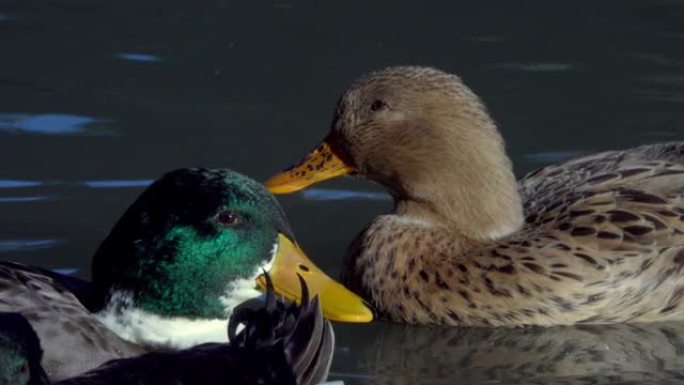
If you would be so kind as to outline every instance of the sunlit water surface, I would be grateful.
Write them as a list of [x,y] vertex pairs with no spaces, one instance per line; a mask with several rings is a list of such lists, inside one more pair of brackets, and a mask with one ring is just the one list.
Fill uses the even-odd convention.
[[[581,154],[659,141],[684,139],[684,1],[525,2],[487,1],[466,5],[456,2],[417,5],[411,1],[361,2],[322,2],[285,0],[273,2],[179,1],[4,0],[0,5],[0,245],[0,257],[53,268],[87,278],[90,256],[116,219],[150,181],[170,169],[189,166],[231,167],[261,180],[303,154],[325,134],[337,96],[348,82],[363,72],[393,64],[429,64],[458,73],[481,96],[500,125],[518,174]],[[369,325],[336,325],[337,347],[331,378],[350,384],[555,384],[679,383],[683,381],[684,324],[594,326],[514,329],[473,329],[410,327],[377,323]],[[281,199],[301,243],[314,260],[334,276],[347,243],[364,224],[392,207],[389,198],[376,186],[356,180],[339,180]]]

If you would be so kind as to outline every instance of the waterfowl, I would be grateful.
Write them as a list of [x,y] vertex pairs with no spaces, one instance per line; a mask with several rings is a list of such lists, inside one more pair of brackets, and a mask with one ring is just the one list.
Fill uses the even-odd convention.
[[0,385],[41,385],[50,383],[41,365],[42,351],[38,337],[28,322],[21,314],[15,313],[0,312]]
[[[334,334],[330,322],[324,319],[317,297],[310,301],[306,285],[302,279],[301,305],[297,305],[274,295],[270,285],[264,302],[261,298],[246,301],[235,308],[225,331],[230,334],[231,343],[206,343],[178,351],[152,352],[137,357],[114,360],[84,374],[57,383],[61,385],[134,384],[273,384],[312,385],[320,383],[326,379],[333,356]],[[0,313],[0,362],[13,364],[0,366],[1,385],[35,385],[50,384],[40,365],[41,352],[39,339],[26,319],[20,313]],[[240,332],[236,333],[238,326],[244,326]]]
[[0,263],[0,311],[21,313],[28,319],[42,341],[44,355],[42,363],[51,380],[63,379],[96,367],[109,360],[138,355],[151,349],[179,349],[205,342],[226,341],[225,325],[233,308],[242,301],[260,294],[256,287],[265,288],[264,271],[268,271],[273,279],[276,293],[292,300],[300,300],[298,274],[302,276],[313,293],[319,296],[325,315],[334,320],[363,322],[372,319],[372,314],[360,298],[329,278],[309,260],[297,245],[284,213],[273,196],[260,184],[238,173],[227,170],[205,169],[174,170],[153,183],[125,212],[95,253],[92,266],[92,285],[42,269],[11,262]]
[[684,319],[684,142],[659,143],[620,151],[604,152],[545,167],[516,180],[499,131],[481,100],[455,75],[431,68],[407,66],[383,69],[356,80],[340,97],[329,133],[322,143],[299,163],[270,179],[266,184],[273,193],[289,193],[338,175],[355,174],[382,184],[394,198],[394,213],[377,217],[352,242],[343,267],[343,282],[372,303],[381,315],[398,323],[482,326],[543,325],[586,323],[641,322]]

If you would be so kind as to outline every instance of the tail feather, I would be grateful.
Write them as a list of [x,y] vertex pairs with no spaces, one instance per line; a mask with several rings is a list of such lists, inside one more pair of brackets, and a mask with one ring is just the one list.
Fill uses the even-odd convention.
[[[317,296],[310,300],[308,288],[304,280],[299,276],[302,292],[302,300],[299,306],[274,298],[272,285],[267,274],[267,296],[266,305],[259,306],[249,302],[240,305],[234,311],[229,324],[229,333],[232,345],[250,352],[262,349],[277,347],[283,350],[288,364],[298,384],[317,384],[324,381],[327,377],[332,360],[334,345],[334,334],[330,322],[324,319]],[[244,324],[245,328],[240,333],[234,334],[238,324]]]

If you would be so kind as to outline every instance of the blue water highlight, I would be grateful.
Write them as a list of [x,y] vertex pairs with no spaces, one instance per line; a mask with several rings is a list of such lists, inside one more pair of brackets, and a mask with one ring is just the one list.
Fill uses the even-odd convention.
[[385,193],[364,191],[339,190],[335,189],[326,189],[312,188],[302,191],[301,196],[305,199],[315,201],[326,201],[349,200],[362,200],[385,201],[390,201],[391,197]]

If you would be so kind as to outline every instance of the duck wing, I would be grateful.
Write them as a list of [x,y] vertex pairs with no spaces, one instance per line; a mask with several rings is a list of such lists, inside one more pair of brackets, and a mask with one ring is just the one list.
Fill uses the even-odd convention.
[[621,186],[644,191],[649,194],[670,195],[675,199],[684,193],[684,142],[669,142],[642,146],[622,151],[610,151],[577,158],[564,163],[548,166],[525,175],[519,182],[519,188],[526,213],[532,213],[550,205],[571,191],[599,189]]
[[[248,300],[234,309],[228,328],[231,343],[209,343],[174,352],[155,352],[132,358],[112,361],[95,370],[78,377],[63,381],[58,385],[179,384],[189,385],[238,384],[254,384],[313,385],[324,381],[327,376],[333,354],[334,338],[330,322],[325,320],[317,300],[309,301],[307,287],[303,284],[302,306],[298,306],[275,297],[270,285],[265,302],[260,299]],[[238,334],[239,324],[244,326]]]
[[74,294],[54,278],[42,269],[11,262],[0,262],[0,311],[19,313],[26,317],[40,338],[44,352],[42,364],[51,380],[57,380],[75,375],[87,371],[113,359],[141,354],[140,348],[123,340],[99,322]]
[[[678,319],[684,316],[684,288],[679,284],[684,277],[684,142],[671,142],[597,154],[546,167],[520,179],[520,190],[524,203],[525,227],[507,242],[510,257],[523,262],[524,270],[552,280],[549,287],[554,288],[559,310],[578,318],[572,322],[615,322]],[[617,309],[609,314],[599,309]],[[576,299],[567,293],[575,293]]]

